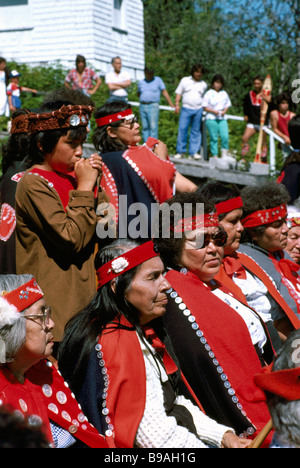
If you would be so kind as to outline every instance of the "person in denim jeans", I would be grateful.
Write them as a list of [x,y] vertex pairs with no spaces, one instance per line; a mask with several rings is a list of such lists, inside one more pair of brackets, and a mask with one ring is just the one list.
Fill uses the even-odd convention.
[[179,103],[182,98],[182,107],[180,112],[178,133],[177,142],[177,153],[174,157],[179,159],[184,156],[187,150],[187,146],[189,129],[190,127],[189,146],[188,153],[193,159],[201,159],[199,152],[201,145],[201,141],[202,137],[201,132],[201,124],[203,109],[202,104],[203,100],[203,96],[207,88],[206,82],[201,79],[204,72],[204,68],[202,64],[198,63],[193,65],[190,76],[182,78],[175,92],[176,93],[175,112],[179,113],[180,108]]
[[163,80],[159,77],[154,75],[154,71],[146,67],[144,71],[146,77],[138,82],[138,93],[140,101],[140,114],[142,126],[142,131],[143,141],[146,142],[149,136],[158,139],[159,106],[160,98],[162,94],[170,106],[174,108],[175,107],[167,91]]

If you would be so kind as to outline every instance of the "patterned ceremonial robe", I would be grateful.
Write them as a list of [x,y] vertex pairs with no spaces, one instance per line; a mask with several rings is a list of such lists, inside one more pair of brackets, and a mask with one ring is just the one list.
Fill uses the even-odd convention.
[[[300,276],[298,271],[300,267],[292,261],[290,256],[284,251],[279,251],[275,255],[255,245],[244,243],[246,244],[241,244],[237,252],[242,263],[245,267],[252,271],[251,262],[256,262],[274,282],[277,289],[290,309],[293,311],[296,316],[296,324],[295,328],[299,328],[297,324],[300,317]],[[292,272],[290,267],[294,267]],[[292,321],[291,315],[290,320]]]
[[53,445],[50,423],[52,421],[70,433],[74,437],[82,442],[87,446],[93,448],[108,448],[108,444],[104,437],[89,423],[86,417],[83,413],[74,396],[60,374],[50,362],[43,359],[26,373],[23,385],[13,376],[9,370],[4,367],[0,367],[0,404],[21,412],[24,416],[42,424],[42,430],[44,430],[49,443]]
[[233,427],[237,434],[247,433],[251,437],[263,428],[270,418],[263,394],[255,384],[253,378],[256,372],[260,372],[262,368],[260,360],[252,343],[248,329],[243,319],[229,306],[213,294],[208,286],[192,273],[185,270],[181,272],[174,270],[168,271],[166,278],[172,287],[168,292],[169,301],[164,319],[164,323],[170,337],[183,373],[187,381],[201,403],[207,415],[221,423]]
[[[162,160],[145,144],[141,146],[132,146],[124,152],[119,151],[101,154],[103,162],[103,176],[101,182],[101,186],[110,198],[110,203],[114,206],[115,214],[115,220],[118,225],[118,236],[123,238],[132,237],[130,231],[130,223],[133,229],[138,229],[140,233],[139,237],[147,239],[151,237],[151,227],[152,223],[151,208],[155,210],[162,203],[173,196],[176,171],[174,164],[168,160]],[[135,203],[143,204],[145,208],[140,213]],[[125,202],[121,201],[120,196],[126,196]]]

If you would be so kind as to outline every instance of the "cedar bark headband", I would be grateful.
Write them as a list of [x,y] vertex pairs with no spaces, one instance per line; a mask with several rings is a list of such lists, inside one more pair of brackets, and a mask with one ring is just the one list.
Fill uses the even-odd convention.
[[288,213],[286,204],[283,204],[277,207],[269,209],[257,211],[250,214],[241,220],[244,227],[247,228],[255,227],[271,223],[286,218]]
[[81,126],[87,126],[89,122],[90,117],[94,109],[93,107],[89,106],[70,105],[66,106],[64,105],[58,110],[52,112],[46,113],[30,113],[28,116],[28,129],[30,134],[46,131],[67,128],[75,128]]
[[126,252],[120,256],[108,262],[98,269],[96,272],[98,280],[98,289],[113,279],[135,267],[154,257],[158,256],[158,254],[154,249],[154,245],[152,241],[149,241],[145,243]]

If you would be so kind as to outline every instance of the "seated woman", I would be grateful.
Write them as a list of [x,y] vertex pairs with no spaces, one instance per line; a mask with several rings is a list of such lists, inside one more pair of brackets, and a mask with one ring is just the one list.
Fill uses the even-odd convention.
[[[110,197],[115,213],[115,219],[118,225],[118,238],[151,238],[152,213],[155,208],[173,195],[175,190],[182,192],[196,190],[196,185],[176,171],[176,166],[169,160],[167,147],[163,142],[150,137],[144,145],[138,145],[141,140],[139,125],[129,105],[123,102],[117,101],[111,103],[107,103],[95,111],[97,128],[93,135],[93,143],[97,151],[101,154],[103,162],[103,176],[101,185]],[[136,222],[137,212],[140,223],[139,231],[136,235]]]
[[[219,424],[208,417],[188,399],[179,393],[180,374],[167,336],[161,322],[161,318],[165,312],[167,301],[166,292],[170,286],[164,275],[163,263],[153,248],[153,242],[149,241],[141,245],[125,240],[118,240],[97,253],[96,264],[99,283],[98,292],[88,307],[74,317],[66,328],[65,336],[60,346],[59,357],[60,370],[80,402],[90,421],[100,432],[111,431],[116,447],[123,448],[135,447],[146,448],[201,448],[207,444],[218,447],[241,447],[248,443],[239,439],[230,428]],[[101,385],[103,374],[105,378],[105,386]]]
[[42,291],[31,275],[0,275],[0,406],[11,409],[24,416],[32,425],[39,427],[51,447],[62,448],[76,445],[80,447],[103,448],[108,447],[106,440],[87,420],[74,397],[60,374],[47,358],[51,355],[53,344],[53,331],[54,323],[51,318],[51,307],[47,307]]
[[[258,313],[267,326],[272,342],[273,347],[276,351],[281,347],[282,343],[279,335],[281,328],[285,331],[289,322],[289,315],[294,319],[294,327],[296,328],[300,323],[296,325],[296,318],[294,313],[288,306],[266,273],[257,265],[255,271],[250,271],[243,266],[239,257],[240,254],[236,252],[240,245],[241,237],[244,229],[241,221],[243,213],[243,202],[237,188],[233,186],[228,186],[219,182],[209,182],[200,189],[201,193],[215,203],[220,224],[227,233],[227,242],[224,247],[224,256],[221,267],[215,278],[234,292],[240,296],[241,301],[245,302]],[[293,328],[293,321],[289,326]],[[284,340],[285,335],[281,336]]]
[[[256,388],[253,382],[253,376],[266,362],[270,362],[274,354],[270,344],[267,331],[263,322],[255,311],[243,304],[237,296],[214,279],[219,270],[222,261],[227,235],[220,227],[214,204],[198,193],[176,195],[166,203],[170,208],[170,226],[169,233],[163,231],[166,216],[160,216],[158,223],[159,230],[155,242],[165,264],[169,268],[166,277],[171,285],[168,295],[169,299],[164,323],[170,336],[184,376],[202,405],[207,415],[233,427],[238,434],[246,433],[251,436],[268,422],[269,415],[265,403],[256,399]],[[204,213],[197,213],[198,207],[204,207]],[[186,216],[184,207],[189,207],[190,215]]]
[[[239,256],[244,266],[250,270],[256,262],[261,267],[275,284],[279,292],[289,307],[294,313],[294,317],[296,324],[295,328],[299,328],[300,308],[300,284],[299,267],[284,250],[287,244],[288,229],[287,220],[287,204],[290,198],[285,186],[272,181],[260,185],[246,187],[241,191],[241,195],[243,202],[243,217],[242,222],[244,229],[242,242],[238,250]],[[293,316],[289,315],[290,321],[293,321]],[[287,330],[287,334],[292,330]]]
[[96,213],[97,206],[108,199],[99,186],[101,175],[101,157],[95,153],[88,159],[83,159],[83,144],[87,135],[88,120],[93,108],[89,106],[71,105],[62,105],[58,101],[58,109],[48,112],[28,115],[28,130],[30,134],[28,157],[29,168],[18,183],[16,193],[16,266],[18,275],[31,272],[39,283],[45,294],[47,302],[51,303],[56,326],[54,336],[56,343],[60,340],[67,322],[77,309],[79,304],[87,304],[96,292],[96,285],[94,267],[94,253],[96,241],[96,230],[99,220]]

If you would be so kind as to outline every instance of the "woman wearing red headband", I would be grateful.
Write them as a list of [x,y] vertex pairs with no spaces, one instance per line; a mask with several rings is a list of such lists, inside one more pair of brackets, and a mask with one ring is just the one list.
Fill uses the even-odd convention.
[[[96,263],[99,285],[98,292],[88,307],[76,316],[67,326],[65,336],[60,347],[59,358],[60,370],[80,402],[89,419],[101,433],[108,433],[113,436],[116,447],[123,448],[137,447],[146,448],[201,448],[208,444],[213,446],[240,447],[245,446],[247,442],[240,441],[230,428],[217,423],[203,414],[203,412],[179,391],[179,384],[182,384],[177,360],[170,345],[170,341],[162,325],[161,318],[165,312],[167,301],[166,292],[170,286],[164,275],[163,264],[150,241],[140,245],[124,240],[120,240],[103,249],[97,254]],[[101,384],[105,376],[105,385]]]
[[[169,334],[184,375],[208,415],[234,428],[237,434],[247,434],[250,438],[258,430],[262,429],[268,420],[268,412],[265,403],[256,399],[256,387],[253,383],[253,375],[261,370],[262,366],[272,361],[274,353],[266,327],[260,317],[233,292],[215,279],[221,265],[227,238],[226,233],[220,226],[214,203],[199,193],[179,194],[166,202],[170,208],[170,233],[168,237],[163,230],[166,215],[161,216],[158,223],[159,229],[155,243],[168,271],[166,277],[171,285],[168,295],[167,311],[163,320]],[[186,223],[185,206],[192,207],[194,223]],[[197,205],[204,206],[204,215],[197,216]],[[184,221],[177,222],[180,211]],[[178,233],[182,228],[181,237]]]
[[[139,145],[141,139],[139,125],[129,105],[123,102],[117,102],[107,103],[95,111],[97,128],[93,135],[93,142],[96,149],[101,155],[103,162],[103,176],[101,184],[109,196],[115,211],[115,218],[119,228],[119,237],[142,238],[146,239],[151,238],[152,212],[151,207],[160,204],[173,195],[175,189],[179,191],[190,191],[196,189],[196,185],[177,172],[175,167],[169,159],[166,145],[161,141],[150,137],[144,145]],[[140,232],[133,236],[127,229],[137,212],[132,213],[136,203],[142,204],[147,208],[138,214],[141,218]],[[127,197],[122,207],[120,199],[122,195]]]
[[[286,323],[285,335],[287,336],[293,328],[299,328],[300,308],[300,287],[299,267],[284,250],[287,244],[287,237],[289,228],[287,224],[287,204],[290,198],[288,192],[284,186],[273,181],[261,185],[245,187],[241,192],[243,203],[243,217],[242,222],[244,227],[243,240],[238,250],[239,257],[245,267],[254,272],[255,265],[259,265],[272,280],[282,297],[294,314],[289,314]],[[283,321],[281,320],[280,328],[282,329]]]
[[[258,265],[255,271],[250,271],[244,267],[240,258],[241,254],[237,252],[240,245],[242,233],[244,229],[241,220],[243,216],[243,202],[240,196],[237,188],[217,182],[209,182],[199,191],[215,203],[220,223],[228,235],[227,243],[224,247],[224,258],[220,269],[215,278],[234,292],[239,295],[241,301],[247,304],[257,312],[266,325],[275,351],[280,348],[282,343],[279,335],[282,326],[282,330],[286,333],[286,327],[287,317],[292,316],[294,320],[293,328],[297,328],[300,324],[294,314],[262,268]],[[276,321],[276,329],[273,322]]]
[[30,136],[28,163],[30,167],[18,183],[16,194],[16,214],[17,218],[16,237],[17,274],[29,273],[33,274],[45,292],[47,302],[51,303],[56,326],[54,336],[56,342],[61,339],[65,324],[84,302],[87,304],[96,291],[94,268],[95,235],[97,223],[96,209],[98,204],[106,200],[106,196],[99,188],[99,180],[101,176],[101,157],[95,153],[88,159],[83,159],[83,144],[86,138],[88,121],[93,109],[91,106],[65,105],[61,107],[61,103],[57,102],[58,109],[39,114],[31,114],[27,117]]
[[45,439],[44,444],[57,448],[70,447],[79,441],[79,447],[107,448],[108,446],[104,438],[87,420],[67,385],[60,374],[48,359],[51,355],[53,347],[53,331],[54,323],[51,317],[51,307],[47,307],[42,291],[32,275],[1,275],[0,280],[0,407],[13,411],[27,419],[29,424],[42,434]]

